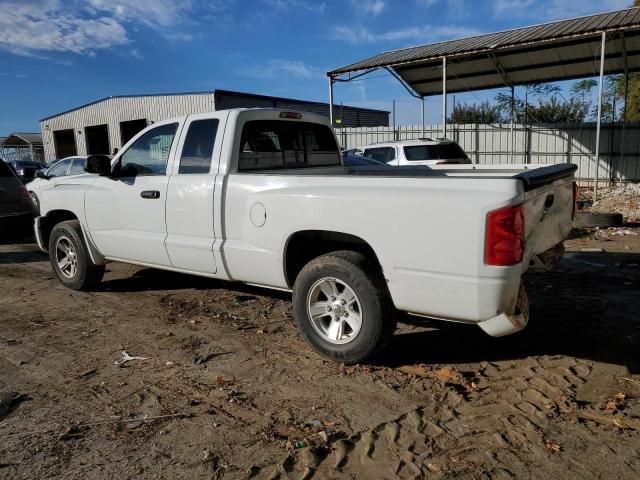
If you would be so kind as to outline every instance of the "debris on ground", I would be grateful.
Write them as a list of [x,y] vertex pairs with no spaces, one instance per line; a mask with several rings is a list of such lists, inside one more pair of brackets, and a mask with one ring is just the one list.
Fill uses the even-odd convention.
[[561,445],[555,442],[547,440],[545,443],[545,446],[548,452],[552,453],[557,453],[561,451],[562,449]]
[[115,365],[119,366],[123,365],[128,362],[133,361],[139,360],[142,361],[147,360],[147,357],[144,357],[135,355],[131,355],[126,352],[127,351],[122,351],[122,355],[120,359],[115,361]]
[[319,432],[315,433],[293,443],[293,446],[298,449],[309,447],[315,448],[323,446],[327,444],[328,440],[328,435],[324,430]]
[[[589,210],[593,212],[615,212],[622,213],[625,222],[632,223],[640,221],[640,184],[636,183],[628,183],[622,186],[614,186],[601,189],[598,193],[598,201],[593,203]],[[590,195],[586,190],[585,194]]]
[[621,392],[619,392],[612,396],[612,398],[607,401],[605,405],[605,410],[619,410],[623,401],[626,399],[626,394]]

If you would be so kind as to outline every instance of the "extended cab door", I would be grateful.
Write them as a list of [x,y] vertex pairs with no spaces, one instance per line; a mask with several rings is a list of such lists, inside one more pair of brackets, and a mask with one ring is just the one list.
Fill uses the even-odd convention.
[[165,209],[168,182],[167,169],[168,160],[175,150],[175,139],[178,133],[179,123],[175,121],[158,122],[154,127],[138,136],[122,154],[118,156],[113,166],[114,177],[98,177],[92,187],[87,190],[85,198],[86,217],[90,235],[98,250],[107,258],[126,260],[138,263],[162,266],[172,266],[164,243],[166,236]]
[[215,274],[217,270],[213,250],[215,237],[214,226],[214,191],[223,137],[223,132],[228,112],[193,115],[189,116],[183,128],[174,162],[173,173],[169,179],[166,216],[167,228],[166,246],[172,265],[179,269],[198,273]]

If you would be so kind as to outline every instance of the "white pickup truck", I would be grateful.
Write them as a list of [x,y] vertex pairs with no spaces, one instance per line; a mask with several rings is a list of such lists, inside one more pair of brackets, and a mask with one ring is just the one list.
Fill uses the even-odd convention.
[[394,333],[397,311],[477,325],[496,337],[520,331],[528,322],[528,303],[520,278],[530,265],[549,265],[561,252],[561,244],[571,230],[575,198],[573,165],[537,166],[480,166],[462,165],[431,168],[344,167],[334,133],[327,120],[314,114],[266,109],[239,109],[186,116],[155,123],[130,140],[111,161],[102,156],[88,158],[86,170],[94,174],[50,180],[55,184],[42,192],[35,229],[39,247],[48,252],[55,272],[63,285],[73,289],[89,289],[102,279],[106,262],[117,261],[291,291],[300,332],[320,353],[341,362],[358,362],[377,352]]

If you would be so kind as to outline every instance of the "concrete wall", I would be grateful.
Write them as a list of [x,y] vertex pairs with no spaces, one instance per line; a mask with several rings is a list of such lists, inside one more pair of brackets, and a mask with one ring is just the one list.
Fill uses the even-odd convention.
[[109,98],[41,121],[45,158],[48,162],[56,158],[55,146],[53,132],[57,130],[74,129],[77,155],[86,155],[86,138],[84,128],[88,126],[108,124],[110,150],[123,147],[120,136],[120,122],[139,119],[146,119],[150,122],[155,122],[173,117],[196,113],[201,113],[215,110],[213,93],[193,93],[191,94],[158,95]]
[[[593,178],[595,171],[595,162],[594,158],[596,133],[595,124],[570,125],[534,125],[530,126],[516,125],[512,134],[510,125],[448,125],[447,137],[460,143],[474,163],[485,164],[516,163],[574,163],[579,166],[578,177],[587,180]],[[603,125],[601,135],[599,179],[616,179],[626,181],[640,181],[640,124],[627,123],[623,130],[623,124]],[[336,133],[343,148],[352,148],[381,141],[413,139],[421,137],[421,126],[414,125],[391,128],[337,128]],[[425,137],[437,138],[442,136],[442,125],[425,125]]]

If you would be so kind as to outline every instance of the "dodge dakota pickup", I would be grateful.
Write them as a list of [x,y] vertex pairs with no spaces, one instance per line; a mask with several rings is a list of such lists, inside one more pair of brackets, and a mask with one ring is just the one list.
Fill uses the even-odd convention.
[[39,247],[49,253],[52,266],[62,285],[72,289],[89,289],[101,280],[107,262],[121,262],[292,291],[295,317],[302,335],[319,353],[341,362],[360,362],[381,349],[393,334],[398,312],[479,325],[488,335],[499,336],[521,331],[528,323],[528,300],[520,277],[530,266],[548,267],[562,255],[562,242],[571,231],[575,200],[574,165],[447,165],[440,167],[344,167],[332,127],[325,118],[308,113],[265,109],[237,109],[181,117],[155,123],[132,138],[112,160],[102,156],[88,157],[86,169],[89,174],[50,180],[55,183],[41,193],[35,231]]

